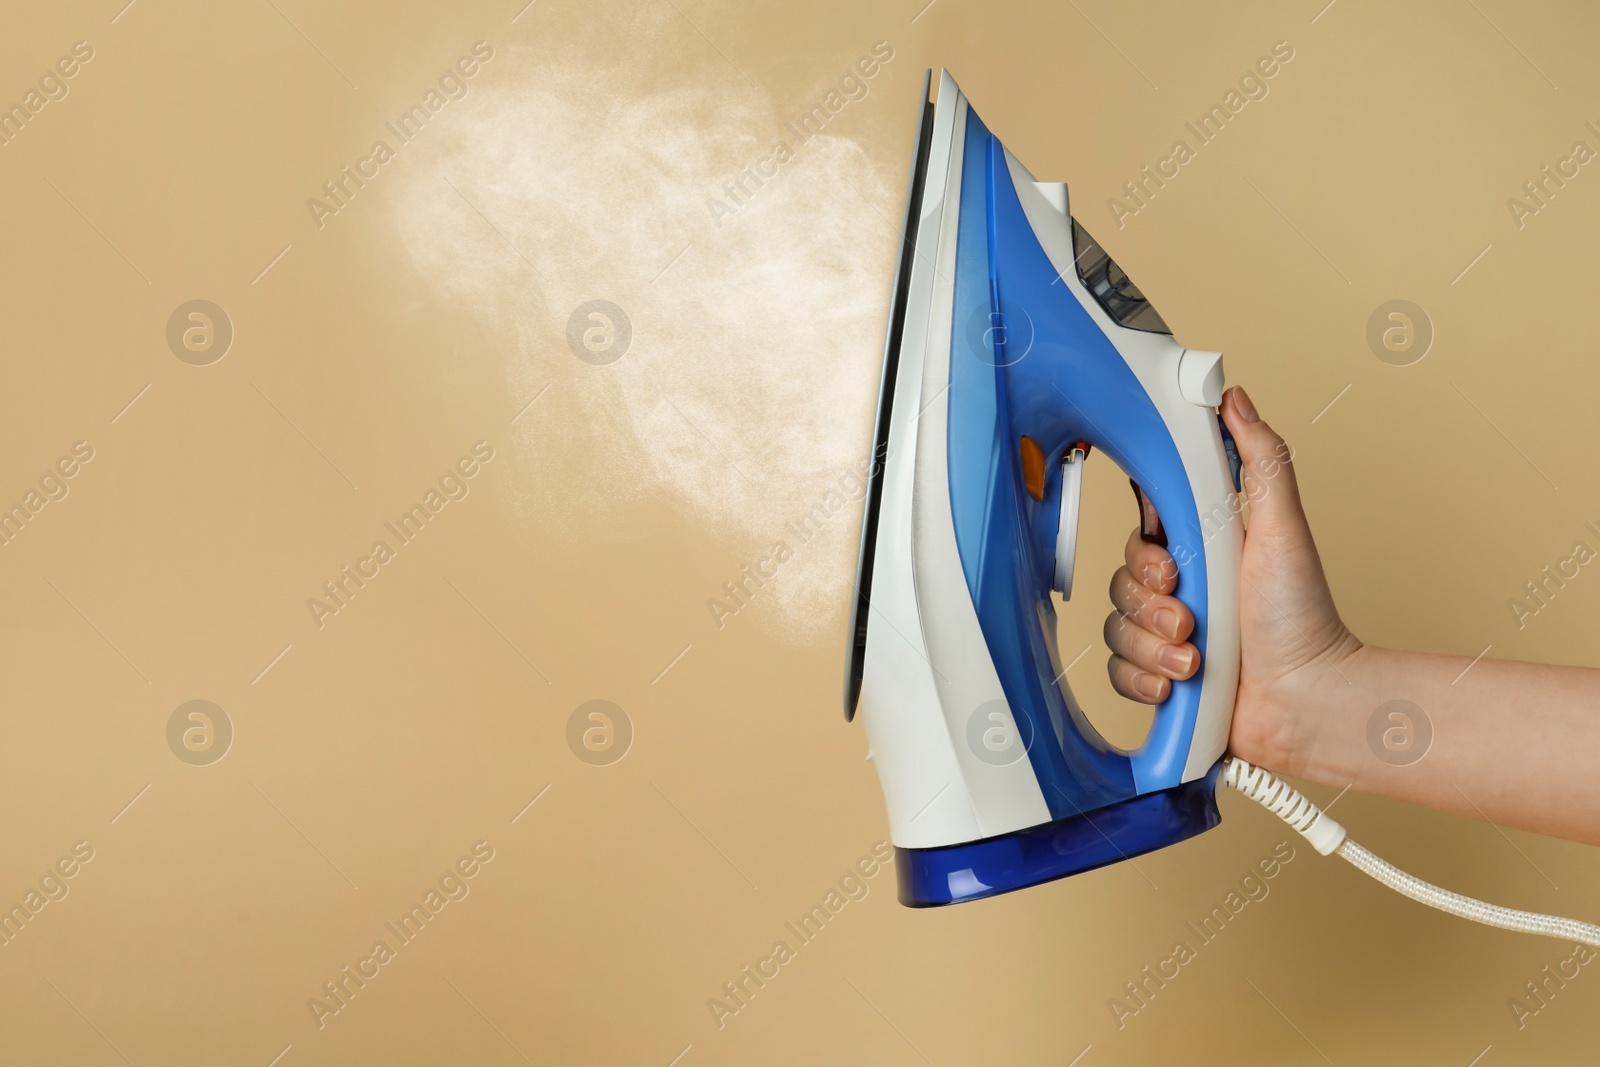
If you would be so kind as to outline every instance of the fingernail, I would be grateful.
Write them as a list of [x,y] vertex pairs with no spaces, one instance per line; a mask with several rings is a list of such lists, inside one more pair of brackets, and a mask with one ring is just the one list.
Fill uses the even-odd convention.
[[1176,674],[1183,674],[1187,672],[1192,662],[1192,652],[1188,647],[1176,645],[1164,645],[1159,649],[1157,657],[1161,666],[1167,670]]
[[1163,679],[1153,674],[1141,672],[1135,678],[1135,687],[1141,695],[1152,701],[1159,701],[1162,695]]
[[1171,638],[1176,639],[1178,631],[1178,614],[1170,608],[1160,608],[1154,613],[1153,621],[1158,631]]
[[1259,421],[1258,413],[1247,393],[1242,387],[1235,387],[1235,406],[1242,417],[1248,422],[1254,423]]

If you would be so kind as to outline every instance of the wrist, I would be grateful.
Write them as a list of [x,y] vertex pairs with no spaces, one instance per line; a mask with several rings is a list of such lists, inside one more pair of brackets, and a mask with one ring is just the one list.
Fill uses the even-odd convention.
[[1240,751],[1247,759],[1281,773],[1319,783],[1342,786],[1349,783],[1362,754],[1354,749],[1361,732],[1349,728],[1357,709],[1365,706],[1363,694],[1368,693],[1375,660],[1386,650],[1366,646],[1343,626],[1315,658],[1269,680],[1248,680],[1241,683],[1240,704],[1252,707],[1251,721],[1258,725],[1246,746],[1254,752]]
[[1366,749],[1365,719],[1371,711],[1375,677],[1382,673],[1382,663],[1389,650],[1363,644],[1352,634],[1319,659],[1320,669],[1303,678],[1292,696],[1298,706],[1289,713],[1299,728],[1294,752],[1284,753],[1289,774],[1311,781],[1341,788],[1353,782],[1371,755]]

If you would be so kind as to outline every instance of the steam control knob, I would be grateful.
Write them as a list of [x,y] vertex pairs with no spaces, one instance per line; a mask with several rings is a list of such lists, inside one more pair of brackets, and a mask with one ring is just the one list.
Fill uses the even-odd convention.
[[1088,453],[1088,446],[1080,442],[1068,450],[1062,462],[1061,471],[1062,476],[1059,521],[1055,552],[1055,566],[1053,588],[1069,601],[1072,593],[1078,530],[1079,508],[1081,497],[1083,463]]

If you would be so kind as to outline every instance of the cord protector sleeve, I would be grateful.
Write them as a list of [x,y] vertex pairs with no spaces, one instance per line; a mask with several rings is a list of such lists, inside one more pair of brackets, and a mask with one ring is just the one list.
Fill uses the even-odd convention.
[[1344,828],[1282,779],[1235,756],[1226,760],[1222,782],[1268,808],[1308,839],[1323,856],[1334,852],[1377,881],[1414,900],[1447,913],[1498,928],[1548,936],[1600,948],[1600,926],[1581,921],[1506,908],[1447,891],[1396,868],[1348,838]]

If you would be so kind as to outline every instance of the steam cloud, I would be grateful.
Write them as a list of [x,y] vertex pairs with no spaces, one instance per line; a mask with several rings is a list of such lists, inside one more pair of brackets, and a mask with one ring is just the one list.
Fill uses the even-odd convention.
[[[607,463],[632,462],[634,479],[665,491],[693,515],[726,563],[726,578],[785,540],[795,555],[732,626],[762,625],[786,640],[806,642],[840,626],[856,548],[854,502],[804,547],[786,530],[865,458],[878,382],[882,327],[898,224],[899,176],[883,176],[858,143],[826,131],[802,143],[785,127],[780,105],[720,66],[693,80],[670,83],[641,55],[561,66],[546,51],[496,43],[496,67],[463,102],[428,127],[426,150],[411,156],[389,201],[393,225],[416,268],[442,296],[468,303],[486,331],[516,338],[518,352],[505,369],[507,390],[517,402],[554,381],[540,424],[546,431],[606,438]],[[634,336],[625,358],[604,368],[581,363],[566,347],[566,321],[578,304],[596,297],[615,301],[630,317]],[[771,152],[781,136],[795,155],[718,226],[707,206],[709,196],[728,202],[723,183]],[[556,495],[529,503],[542,509],[595,506]],[[607,506],[635,509],[646,502],[613,498]]]

